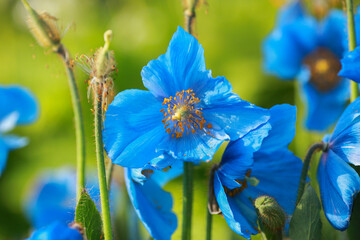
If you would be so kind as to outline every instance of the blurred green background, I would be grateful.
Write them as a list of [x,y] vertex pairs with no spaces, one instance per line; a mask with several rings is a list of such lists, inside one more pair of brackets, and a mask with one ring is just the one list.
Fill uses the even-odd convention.
[[[36,95],[41,109],[39,120],[35,124],[15,128],[14,133],[30,138],[30,145],[10,153],[6,169],[0,179],[0,239],[23,239],[29,235],[31,226],[23,214],[23,203],[33,181],[41,171],[65,165],[75,165],[75,141],[72,106],[66,76],[62,63],[58,57],[37,45],[26,25],[26,13],[20,0],[0,0],[0,84],[19,84],[27,87]],[[59,19],[59,25],[64,32],[63,42],[73,56],[78,53],[91,54],[91,50],[103,45],[103,34],[108,28],[113,30],[113,39],[111,47],[114,51],[118,70],[115,80],[115,93],[132,88],[144,89],[140,75],[141,70],[147,63],[165,52],[169,42],[178,25],[183,26],[183,8],[181,0],[61,0],[56,1],[36,0],[28,1],[37,10],[44,10]],[[273,26],[277,7],[271,0],[209,0],[197,10],[196,35],[204,48],[207,67],[212,70],[213,76],[224,75],[232,84],[234,89],[242,98],[262,107],[270,107],[276,104],[285,103],[294,104],[294,88],[292,82],[282,82],[263,73],[261,62],[261,44],[264,37],[269,33]],[[196,167],[195,197],[192,239],[204,239],[206,211],[208,173],[213,163],[219,161],[224,147],[222,147],[213,162]],[[81,97],[86,129],[87,153],[87,165],[96,166],[91,106],[86,99],[87,76],[77,68],[76,75]],[[165,188],[173,193],[175,209],[180,224],[172,239],[180,239],[180,233],[182,205],[182,184],[181,177]],[[241,239],[230,230],[222,217],[215,215],[213,226],[213,239]],[[303,156],[303,151],[299,150],[299,156]],[[115,175],[121,170],[117,167]]]

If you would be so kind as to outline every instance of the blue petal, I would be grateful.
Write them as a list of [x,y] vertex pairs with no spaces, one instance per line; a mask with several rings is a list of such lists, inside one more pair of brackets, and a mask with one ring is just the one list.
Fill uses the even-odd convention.
[[150,61],[147,66],[144,67],[141,73],[144,85],[154,96],[162,98],[171,96],[175,96],[177,91],[191,89],[195,90],[207,83],[203,80],[203,76],[209,74],[206,70],[204,54],[204,50],[195,37],[185,31],[180,27],[178,27],[170,42],[169,46],[166,53],[155,60]]
[[50,172],[45,174],[39,179],[35,185],[36,188],[31,190],[30,196],[26,198],[25,211],[32,224],[35,228],[40,228],[57,221],[68,224],[74,220],[76,203],[76,177],[75,173],[66,169],[61,169],[58,173]]
[[233,197],[228,197],[224,189],[217,170],[214,175],[214,192],[218,203],[222,213],[224,217],[230,228],[238,234],[245,238],[250,239],[251,235],[255,235],[259,232],[254,228],[257,227],[256,222],[257,218],[255,210],[250,200],[241,193]]
[[[306,110],[307,113],[305,125],[310,130],[321,131],[325,131],[335,123],[345,108],[350,94],[350,82],[346,79],[342,79],[338,86],[334,89],[327,92],[320,92],[314,88],[312,84],[309,80],[309,75],[304,73],[299,76],[301,77],[306,76],[302,79],[299,79],[301,86],[301,94],[306,104],[307,109]],[[307,72],[309,71],[306,67],[301,71]]]
[[329,49],[340,58],[342,57],[344,52],[347,48],[347,45],[345,48],[343,42],[344,42],[344,38],[347,34],[346,22],[346,18],[342,10],[331,10],[322,22],[319,34],[319,44],[323,47],[325,47]]
[[250,197],[254,199],[263,195],[268,195],[274,198],[284,210],[287,215],[291,215],[293,213],[295,206],[299,181],[303,164],[302,161],[286,148],[275,152],[263,154],[261,151],[254,153],[254,163],[250,177],[254,177],[259,180],[259,184],[256,186],[250,186],[243,191],[249,192]]
[[24,137],[20,137],[15,135],[5,135],[4,137],[3,135],[3,140],[8,147],[8,149],[12,150],[24,147],[25,146],[28,144],[28,139]]
[[293,139],[295,135],[296,111],[296,106],[287,105],[286,103],[282,105],[277,105],[271,108],[270,111],[271,116],[269,122],[271,126],[271,129],[268,136],[263,140],[260,151],[264,153],[270,153],[278,150],[287,148],[287,147]]
[[241,99],[236,94],[230,93],[226,94],[218,94],[217,97],[207,98],[208,100],[204,102],[203,109],[203,115],[205,120],[213,126],[212,132],[214,136],[220,139],[233,141],[244,136],[250,131],[255,129],[267,122],[269,118],[269,110],[261,108]]
[[29,240],[82,240],[83,238],[79,231],[75,229],[70,228],[65,224],[61,222],[54,222],[54,223],[48,226],[38,230],[34,232],[30,238],[27,239]]
[[239,183],[234,180],[240,180],[244,179],[246,173],[252,168],[253,160],[253,153],[259,149],[264,138],[267,137],[268,133],[272,126],[268,123],[263,125],[257,129],[250,132],[242,138],[236,141],[233,141],[229,143],[223,155],[218,171],[219,176],[224,186],[230,189],[240,187]]
[[341,61],[342,68],[339,73],[338,75],[342,77],[348,78],[357,82],[360,82],[360,47],[356,47],[354,51],[348,52],[346,53]]
[[348,227],[352,210],[353,201],[360,190],[360,178],[354,169],[349,166],[346,162],[339,158],[336,154],[330,150],[326,153],[323,153],[319,164],[317,176],[319,182],[321,198],[324,211],[327,218],[334,228],[340,230],[344,230]]
[[280,26],[284,25],[289,24],[294,21],[302,18],[306,16],[306,14],[303,6],[301,1],[297,0],[293,1],[290,2],[283,7],[281,9],[278,13],[276,24],[276,26]]
[[16,111],[19,115],[17,122],[17,124],[27,124],[32,122],[36,120],[38,116],[38,105],[36,100],[34,96],[26,89],[22,87],[16,86],[6,86],[8,87],[0,86],[0,122],[4,117]]
[[273,32],[266,38],[263,44],[264,66],[266,71],[283,79],[291,79],[295,78],[301,69],[304,57],[316,48],[318,42],[317,37],[317,21],[309,16],[308,18],[300,19],[289,24],[275,28]]
[[140,168],[162,154],[155,152],[156,147],[162,139],[169,136],[165,132],[164,126],[162,123],[163,116],[161,112],[162,106],[150,92],[139,90],[127,90],[118,94],[114,100],[110,105],[105,115],[103,135],[105,150],[113,163],[128,167],[135,167]]
[[1,137],[0,135],[0,177],[6,165],[8,154],[9,149],[8,148],[7,146]]
[[179,176],[183,173],[183,162],[181,161],[176,161],[173,165],[172,164],[168,170],[156,171],[151,175],[151,179],[157,183],[158,185],[162,187],[167,183],[173,179]]
[[170,193],[166,192],[154,181],[150,178],[149,180],[145,181],[143,185],[133,181],[131,177],[132,175],[132,170],[128,168],[125,168],[125,181],[130,199],[138,216],[146,229],[155,240],[162,240],[171,239],[171,236],[177,228],[177,219],[175,214],[171,211],[173,203]]

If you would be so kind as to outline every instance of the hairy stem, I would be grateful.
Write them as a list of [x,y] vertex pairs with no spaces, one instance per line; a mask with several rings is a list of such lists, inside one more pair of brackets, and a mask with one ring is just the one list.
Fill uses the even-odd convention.
[[74,114],[75,124],[76,137],[77,157],[77,201],[80,198],[82,190],[85,189],[85,138],[83,118],[80,99],[78,90],[73,70],[71,64],[70,55],[67,50],[63,45],[60,45],[57,51],[57,53],[61,58],[63,60],[68,78],[68,81],[70,89]]
[[185,162],[184,160],[184,165],[183,186],[183,213],[182,234],[182,240],[190,240],[191,238],[191,227],[192,213],[193,191],[193,163],[191,162]]
[[298,204],[304,192],[305,188],[306,181],[308,173],[308,171],[312,156],[317,150],[323,150],[324,152],[325,145],[326,144],[322,142],[320,143],[316,143],[311,146],[308,151],[305,157],[301,174],[298,191],[296,203],[296,205]]
[[94,104],[95,112],[95,132],[96,152],[98,173],[100,192],[102,215],[104,235],[104,240],[112,240],[112,235],[111,220],[109,202],[109,195],[107,186],[106,175],[103,146],[102,133],[102,94],[99,94],[99,91],[96,87],[95,92]]

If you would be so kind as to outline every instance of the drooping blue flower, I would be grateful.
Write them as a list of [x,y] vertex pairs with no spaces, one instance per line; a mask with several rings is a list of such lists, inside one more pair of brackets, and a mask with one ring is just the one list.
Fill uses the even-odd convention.
[[77,229],[71,228],[67,225],[62,222],[54,222],[48,226],[42,228],[33,232],[31,236],[28,240],[82,240],[83,238],[81,234]]
[[360,179],[358,174],[348,163],[358,166],[360,165],[360,97],[348,106],[340,118],[331,136],[327,135],[323,140],[327,145],[327,150],[322,154],[318,168],[317,176],[320,188],[321,199],[325,215],[333,227],[339,230],[345,230],[349,225],[353,202],[357,194],[360,190]]
[[[25,212],[31,222],[33,227],[37,229],[49,225],[54,222],[61,222],[67,224],[69,224],[74,221],[76,205],[76,174],[74,170],[69,168],[62,168],[55,171],[48,171],[43,173],[36,182],[26,199],[25,204]],[[100,212],[100,193],[97,178],[93,177],[89,177],[87,180],[86,189],[90,196],[97,206],[97,207]],[[114,206],[114,201],[119,200],[118,191],[115,190],[117,186],[113,183],[110,197],[111,209],[115,210]]]
[[129,196],[137,214],[146,229],[153,238],[157,240],[164,240],[171,239],[171,236],[177,228],[177,220],[176,216],[172,211],[173,201],[170,193],[166,192],[161,188],[169,181],[182,173],[182,165],[177,162],[169,170],[165,171],[158,170],[151,167],[144,169],[135,169],[125,168],[125,180]]
[[296,107],[288,105],[279,105],[270,109],[271,117],[268,123],[255,130],[251,131],[243,137],[228,144],[221,161],[214,173],[214,192],[221,211],[231,229],[244,238],[250,239],[251,235],[258,234],[257,216],[256,211],[253,205],[253,201],[257,198],[265,195],[274,198],[288,215],[292,214],[294,210],[302,166],[302,161],[293,154],[287,147],[292,140],[295,134]]
[[[251,104],[239,98],[239,96],[232,92],[232,85],[223,77],[212,78],[211,71],[205,68],[204,50],[195,37],[186,32],[179,26],[177,32],[174,34],[166,53],[155,60],[150,61],[143,69],[141,73],[144,86],[150,91],[134,90],[127,90],[119,93],[109,107],[105,115],[103,136],[105,148],[108,155],[115,164],[133,168],[142,168],[148,163],[158,167],[157,162],[166,155],[174,159],[181,159],[185,161],[204,161],[211,160],[213,155],[224,140],[234,140],[245,135],[249,131],[265,123],[269,117],[266,111]],[[165,161],[160,161],[163,165]]]
[[[349,80],[344,78],[338,77],[338,73],[341,67],[340,61],[347,49],[347,44],[346,19],[342,11],[338,10],[332,10],[323,20],[319,21],[305,11],[300,1],[295,1],[285,6],[280,13],[275,28],[265,40],[263,44],[264,66],[266,71],[277,76],[282,79],[287,80],[291,80],[296,78],[299,82],[302,99],[306,104],[307,110],[305,125],[309,130],[324,131],[334,124],[339,117],[346,106],[347,101],[350,95],[349,84]],[[356,18],[360,23],[360,18]]]
[[23,137],[18,137],[18,136],[9,134],[5,135],[4,134],[13,129],[16,125],[29,124],[33,122],[37,119],[38,115],[38,106],[34,96],[26,89],[22,87],[18,86],[0,86],[0,176],[3,171],[5,167],[9,151],[15,149],[20,148],[27,145],[27,139]]

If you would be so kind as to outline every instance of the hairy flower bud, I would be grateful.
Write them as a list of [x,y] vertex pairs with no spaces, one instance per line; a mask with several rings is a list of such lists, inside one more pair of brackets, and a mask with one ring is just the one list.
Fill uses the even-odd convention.
[[96,55],[95,68],[95,74],[97,78],[103,78],[105,77],[114,70],[114,62],[112,54],[109,50],[110,43],[112,38],[112,32],[111,30],[107,30],[104,34],[104,39],[105,43],[103,47],[99,49]]
[[49,14],[44,12],[45,13],[39,13],[30,6],[26,0],[22,0],[23,3],[30,15],[28,20],[28,24],[31,31],[33,35],[37,41],[42,47],[51,48],[55,51],[59,48],[61,37],[59,30],[56,23],[57,19]]
[[267,234],[275,234],[284,227],[285,223],[285,214],[283,210],[280,205],[279,205],[275,199],[269,196],[260,196],[255,200],[254,205],[256,209],[259,221],[259,224],[262,231]]

